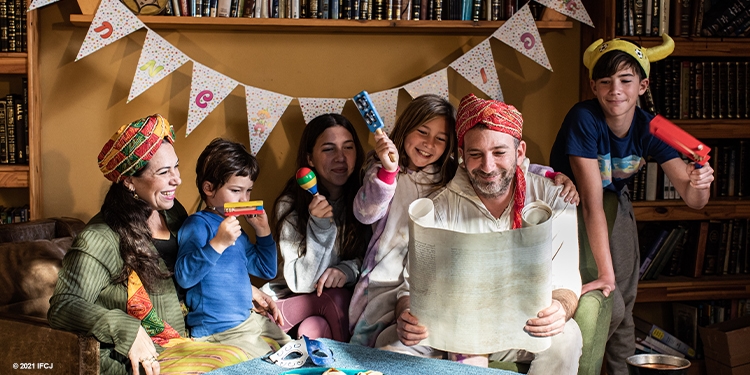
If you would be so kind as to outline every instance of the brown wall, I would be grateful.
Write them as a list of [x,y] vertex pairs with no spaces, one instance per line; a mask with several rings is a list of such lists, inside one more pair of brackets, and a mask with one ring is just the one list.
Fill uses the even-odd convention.
[[[185,134],[192,67],[190,62],[130,102],[126,102],[146,32],[140,30],[74,63],[88,28],[70,25],[69,14],[80,12],[75,1],[66,0],[41,8],[41,20],[42,152],[44,216],[71,216],[86,220],[98,211],[108,184],[97,169],[96,157],[103,144],[123,124],[152,113],[161,113],[175,125],[178,139],[175,146],[179,157],[183,183],[176,195],[191,213],[197,206],[198,195],[194,181],[195,159],[213,137],[226,137],[249,146],[244,91],[240,86],[186,138]],[[266,33],[182,30],[154,30],[193,59],[242,83],[294,97],[348,98],[362,90],[376,92],[400,86],[442,68],[485,39],[478,36],[447,35]],[[578,98],[579,24],[570,30],[540,32],[554,72],[550,72],[497,40],[491,42],[505,99],[523,112],[525,119],[524,135],[532,162],[548,163],[549,151],[562,118]],[[268,209],[285,182],[294,172],[294,158],[304,123],[298,103],[293,101],[257,156],[261,166],[261,174],[253,193],[253,199],[264,199]],[[463,78],[449,69],[450,101],[456,106],[462,96],[470,92],[482,94]],[[371,149],[372,138],[350,100],[343,112],[359,129],[360,137],[369,141],[365,149]],[[399,114],[410,97],[402,89],[399,99]]]

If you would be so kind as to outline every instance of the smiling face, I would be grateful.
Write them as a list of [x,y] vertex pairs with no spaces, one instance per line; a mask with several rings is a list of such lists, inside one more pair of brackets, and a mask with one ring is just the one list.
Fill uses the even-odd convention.
[[408,168],[412,170],[418,170],[438,161],[446,149],[448,137],[448,128],[444,117],[437,117],[421,125],[407,134],[404,140],[404,149],[407,155],[409,162]]
[[133,190],[134,189],[139,198],[146,202],[155,210],[166,210],[172,208],[174,203],[176,187],[180,185],[181,181],[180,174],[178,167],[179,161],[172,145],[164,141],[142,172],[137,176],[129,176],[122,181],[128,189]]
[[202,189],[206,195],[206,206],[213,207],[223,208],[225,203],[244,202],[250,200],[250,196],[255,182],[248,176],[243,176],[233,175],[228,179],[226,183],[221,186],[216,190],[209,181],[204,181]]
[[596,96],[607,118],[619,118],[632,114],[637,103],[639,96],[644,94],[650,80],[646,79],[641,80],[632,67],[624,67],[619,69],[614,75],[595,80],[591,80],[590,84],[593,92]]
[[328,128],[316,139],[312,152],[308,156],[308,164],[315,169],[318,182],[324,186],[334,199],[340,195],[342,188],[354,170],[356,159],[356,153],[355,142],[351,133],[345,127],[336,125]]
[[525,142],[520,141],[517,148],[515,144],[516,139],[505,133],[481,127],[476,127],[466,132],[464,139],[464,146],[459,150],[462,157],[471,182],[478,196],[485,198],[494,198],[506,195],[511,187],[517,166],[524,160],[525,150]]

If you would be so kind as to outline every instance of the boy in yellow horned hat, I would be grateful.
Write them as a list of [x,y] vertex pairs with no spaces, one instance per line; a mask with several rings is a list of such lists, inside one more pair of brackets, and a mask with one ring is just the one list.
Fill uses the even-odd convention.
[[[582,237],[587,234],[596,269],[589,274],[582,266],[583,289],[581,294],[594,290],[601,290],[605,296],[612,295],[614,304],[606,349],[607,372],[611,375],[628,374],[625,359],[635,353],[634,327],[632,309],[635,301],[639,276],[639,252],[637,231],[627,184],[644,164],[649,156],[657,161],[688,206],[697,209],[701,208],[708,202],[713,170],[708,164],[697,170],[692,163],[686,165],[675,150],[649,133],[649,123],[654,116],[637,106],[638,98],[648,89],[650,63],[665,58],[674,50],[674,41],[664,33],[662,45],[651,48],[643,48],[629,41],[616,39],[604,42],[600,39],[586,49],[583,59],[590,75],[590,86],[596,98],[577,103],[566,115],[551,152],[551,167],[573,178],[580,193],[579,219],[584,218],[579,230]],[[607,217],[610,217],[611,233],[608,229]],[[617,206],[604,203],[617,201]]]

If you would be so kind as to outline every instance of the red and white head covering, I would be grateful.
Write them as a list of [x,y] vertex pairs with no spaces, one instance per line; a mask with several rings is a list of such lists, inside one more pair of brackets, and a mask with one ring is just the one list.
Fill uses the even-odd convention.
[[163,116],[156,114],[132,122],[121,127],[106,143],[98,156],[98,165],[107,180],[117,183],[121,181],[127,176],[132,176],[145,166],[162,144],[163,140],[167,140],[170,144],[174,143],[175,136],[173,128]]
[[[463,141],[466,132],[478,124],[483,124],[489,129],[507,134],[520,141],[522,136],[523,120],[521,113],[513,106],[499,101],[481,99],[472,94],[467,94],[461,101],[457,110],[457,119],[456,128],[459,147],[463,147]],[[513,212],[513,229],[521,228],[522,224],[521,212],[525,204],[526,188],[525,177],[521,168],[517,165],[515,173]]]
[[457,130],[458,146],[462,147],[465,133],[478,124],[481,123],[493,130],[499,131],[508,134],[520,141],[522,136],[523,119],[521,113],[513,106],[500,101],[479,99],[473,94],[467,94],[460,102],[457,112],[457,122],[456,126]]

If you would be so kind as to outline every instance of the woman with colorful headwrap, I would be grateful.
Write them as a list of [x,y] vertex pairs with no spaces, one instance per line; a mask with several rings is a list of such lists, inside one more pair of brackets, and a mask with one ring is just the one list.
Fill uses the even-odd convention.
[[592,290],[602,290],[605,296],[613,295],[613,310],[606,350],[607,372],[612,375],[627,374],[626,358],[635,352],[634,325],[632,315],[639,277],[639,256],[638,235],[627,184],[651,156],[656,160],[689,207],[700,209],[708,202],[713,170],[709,165],[697,170],[693,164],[685,164],[674,149],[649,133],[649,123],[654,116],[637,106],[638,97],[644,94],[649,84],[650,63],[663,59],[674,50],[674,41],[664,33],[662,45],[651,48],[644,48],[626,40],[616,39],[604,42],[600,39],[587,48],[582,59],[590,74],[590,86],[596,98],[578,103],[567,113],[551,152],[551,164],[557,170],[574,177],[581,194],[581,205],[579,216],[585,225],[578,225],[583,244],[587,235],[596,269],[582,268],[583,287],[582,294]]
[[[180,370],[191,370],[200,373],[248,359],[242,350],[228,345],[220,349],[223,354],[211,359],[212,363],[195,361],[185,364],[192,351],[213,352],[216,347],[186,339],[184,320],[176,286],[172,274],[177,254],[177,232],[187,216],[185,209],[175,199],[176,188],[181,182],[177,156],[172,145],[175,139],[172,127],[161,115],[153,115],[122,126],[104,146],[98,157],[99,166],[105,177],[112,182],[100,211],[77,237],[64,259],[48,314],[51,327],[95,336],[100,343],[100,374],[144,373],[150,375],[169,372],[179,361]],[[170,348],[170,355],[165,355],[165,348]]]

